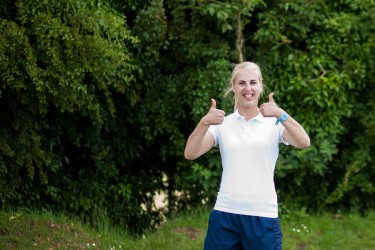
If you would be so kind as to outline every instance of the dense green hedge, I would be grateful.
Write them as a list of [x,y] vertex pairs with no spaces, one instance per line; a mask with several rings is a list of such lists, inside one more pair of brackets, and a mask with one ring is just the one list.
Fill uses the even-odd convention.
[[375,164],[374,160],[375,134],[374,68],[375,54],[375,4],[372,0],[340,1],[234,1],[188,0],[166,1],[76,0],[15,1],[5,0],[0,9],[0,203],[2,208],[44,208],[75,214],[98,226],[109,217],[112,224],[118,224],[138,233],[159,223],[162,211],[154,207],[153,196],[159,192],[168,194],[168,212],[177,212],[204,202],[213,204],[222,172],[217,149],[192,163],[183,159],[183,151],[186,139],[210,105],[210,98],[216,98],[219,106],[228,113],[232,111],[232,100],[222,98],[233,64],[242,59],[255,61],[261,65],[268,93],[274,90],[276,102],[303,124],[312,139],[312,147],[302,151],[282,146],[276,172],[276,182],[280,202],[285,207],[292,202],[311,211],[354,209],[362,211],[375,207]]

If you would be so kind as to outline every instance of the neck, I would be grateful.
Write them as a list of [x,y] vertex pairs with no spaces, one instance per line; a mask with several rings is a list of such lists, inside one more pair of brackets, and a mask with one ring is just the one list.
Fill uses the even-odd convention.
[[243,107],[240,107],[238,111],[239,111],[239,114],[243,116],[246,119],[244,120],[249,120],[255,117],[259,114],[260,110],[258,107],[251,107],[247,108]]

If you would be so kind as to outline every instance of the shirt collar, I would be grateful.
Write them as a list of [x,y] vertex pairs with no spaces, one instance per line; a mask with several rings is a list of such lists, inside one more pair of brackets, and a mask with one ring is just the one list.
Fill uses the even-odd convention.
[[[258,115],[248,121],[254,120],[258,120],[256,121],[263,122],[264,120],[264,118],[260,112]],[[239,113],[238,109],[236,109],[234,113],[234,115],[236,119],[240,119],[245,120],[245,118],[240,114]]]

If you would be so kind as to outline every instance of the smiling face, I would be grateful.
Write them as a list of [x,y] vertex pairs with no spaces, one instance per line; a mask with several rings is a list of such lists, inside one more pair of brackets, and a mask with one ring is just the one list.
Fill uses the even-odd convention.
[[262,77],[259,69],[255,67],[246,67],[242,69],[238,69],[232,83],[232,90],[234,93],[234,97],[236,101],[238,108],[251,108],[258,107],[258,102],[261,95],[263,91],[263,85],[261,81]]

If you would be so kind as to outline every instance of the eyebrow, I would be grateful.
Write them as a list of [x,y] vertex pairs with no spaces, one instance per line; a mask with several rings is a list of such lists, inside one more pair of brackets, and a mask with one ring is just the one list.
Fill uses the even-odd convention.
[[[258,82],[258,80],[257,79],[254,79],[250,80],[250,82]],[[239,80],[236,82],[246,82],[246,80]]]

